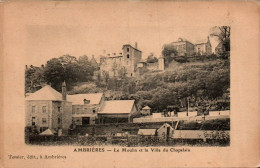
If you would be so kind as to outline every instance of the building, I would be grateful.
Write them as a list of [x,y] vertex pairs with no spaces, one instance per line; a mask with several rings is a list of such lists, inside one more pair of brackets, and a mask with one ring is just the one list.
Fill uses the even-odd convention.
[[207,39],[208,40],[204,40],[198,41],[196,42],[195,46],[194,50],[195,48],[195,53],[200,56],[201,55],[211,55],[212,53],[212,47],[209,39],[209,35]]
[[157,129],[139,129],[137,135],[144,136],[156,136],[157,131],[155,130]]
[[202,55],[208,55],[212,54],[212,47],[210,42],[209,35],[207,39],[208,40],[202,40],[198,41],[194,44],[187,40],[183,38],[179,38],[178,41],[170,43],[171,44],[164,45],[164,47],[169,46],[167,45],[172,45],[176,49],[178,56],[193,56],[194,54],[199,56]]
[[142,50],[141,52],[138,48],[137,50],[137,43],[135,43],[135,47],[133,47],[129,44],[122,45],[124,46],[122,47],[123,53],[123,64],[126,69],[127,75],[128,76],[134,76],[137,69],[137,63],[141,60],[142,56]]
[[77,125],[91,125],[96,123],[97,116],[98,112],[103,104],[105,99],[103,93],[94,93],[90,94],[83,94],[67,95],[68,101],[72,102],[72,121]]
[[117,123],[132,122],[133,117],[140,115],[140,112],[139,112],[134,100],[113,100],[109,101],[104,101],[104,102],[98,114],[99,123]]
[[100,66],[100,75],[101,77],[105,77],[107,74],[110,77],[116,77],[120,76],[120,70],[122,70],[123,66],[123,57],[122,53],[113,53],[112,55],[108,54],[107,53],[107,57],[102,57],[100,61],[101,65]]
[[48,129],[53,129],[55,130],[62,129],[63,134],[67,134],[68,129],[72,122],[72,103],[66,100],[66,85],[67,84],[63,83],[62,88],[62,94],[52,88],[51,86],[47,85],[41,89],[31,94],[27,97],[26,98],[26,126],[35,126],[40,129],[40,133]]
[[150,115],[151,113],[151,108],[148,106],[144,106],[146,107],[142,108],[141,114],[144,115]]
[[107,54],[107,57],[102,56],[100,62],[100,73],[101,77],[104,77],[105,75],[109,75],[109,77],[117,77],[125,73],[125,75],[129,77],[134,76],[136,75],[137,67],[138,62],[141,60],[142,56],[142,50],[141,52],[138,48],[137,50],[137,43],[135,43],[135,47],[134,47],[129,44],[127,44],[123,45],[122,50],[123,51],[119,53]]
[[168,124],[166,123],[162,125],[157,131],[158,137],[160,137],[162,139],[166,140],[168,138],[172,137],[174,129]]
[[183,38],[179,38],[178,41],[170,43],[172,44],[177,51],[178,52],[178,56],[190,56],[194,54],[194,44],[193,44],[187,40]]

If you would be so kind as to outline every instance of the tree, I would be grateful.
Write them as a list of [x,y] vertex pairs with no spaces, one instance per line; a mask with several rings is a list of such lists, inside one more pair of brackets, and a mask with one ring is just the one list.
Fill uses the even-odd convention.
[[114,78],[116,75],[116,73],[118,68],[116,67],[118,67],[116,62],[114,62],[112,66],[113,76]]
[[150,54],[147,58],[147,63],[153,63],[158,62],[158,59],[153,55],[155,54],[151,53]]
[[88,56],[86,55],[82,55],[84,56],[80,56],[78,61],[78,65],[79,67],[77,68],[81,69],[79,71],[80,76],[79,74],[79,81],[85,82],[91,80],[95,70],[95,66],[94,68],[93,66],[88,59]]
[[65,55],[64,55],[58,58],[59,59],[61,64],[64,65],[68,64],[69,63],[76,63],[77,61],[76,57],[72,56],[68,54],[67,54]]
[[118,72],[119,73],[119,77],[122,79],[125,79],[126,77],[127,71],[125,67],[121,67]]
[[169,44],[165,45],[164,45],[162,52],[163,57],[164,56],[165,65],[168,66],[170,62],[174,59],[174,57],[178,55],[178,53],[174,46]]
[[26,65],[25,74],[25,93],[32,92],[33,92],[41,88],[41,83],[44,82],[43,72],[44,70],[44,66],[39,67],[33,66],[32,65],[28,68]]
[[88,56],[86,55],[82,55],[84,56],[80,56],[78,61],[80,64],[83,63],[88,63],[89,61],[88,60]]
[[44,77],[45,81],[49,84],[54,88],[57,90],[61,90],[61,84],[65,79],[65,73],[64,68],[61,63],[59,59],[55,58],[48,60],[44,70]]
[[219,26],[221,27],[216,26],[214,27],[212,27],[210,31],[210,36],[212,37],[216,37],[220,43],[221,42],[223,44],[225,52],[226,51],[230,51],[230,30],[231,30],[230,26]]

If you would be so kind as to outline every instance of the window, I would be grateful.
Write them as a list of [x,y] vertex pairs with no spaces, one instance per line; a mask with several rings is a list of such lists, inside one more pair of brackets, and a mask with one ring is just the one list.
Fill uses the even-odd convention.
[[127,54],[127,58],[130,58],[130,56],[131,55]]
[[61,122],[61,119],[59,117],[58,119],[58,124],[62,123]]
[[46,118],[42,118],[42,124],[46,124],[47,123]]
[[97,110],[93,109],[93,113],[97,112],[95,111]]
[[32,113],[36,112],[35,111],[35,106],[32,106]]
[[32,126],[36,125],[35,124],[35,117],[32,117]]
[[80,111],[80,108],[77,108],[77,113],[81,112]]
[[130,48],[127,48],[127,52],[131,51],[130,50]]
[[42,112],[45,113],[46,111],[46,106],[42,106]]
[[58,112],[62,111],[61,110],[61,107],[58,107]]

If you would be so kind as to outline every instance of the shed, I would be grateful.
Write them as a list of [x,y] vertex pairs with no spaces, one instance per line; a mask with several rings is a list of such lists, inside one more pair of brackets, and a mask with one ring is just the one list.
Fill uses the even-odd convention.
[[158,132],[158,136],[161,138],[165,138],[172,137],[173,132],[174,130],[168,123],[164,123],[157,131]]
[[151,109],[149,106],[144,106],[146,107],[142,108],[141,114],[144,115],[150,115]]
[[117,122],[115,123],[124,122],[131,122],[133,117],[134,117],[140,114],[140,112],[138,111],[134,100],[113,100],[109,101],[104,101],[104,103],[101,109],[98,113],[98,116],[100,123],[112,123]]

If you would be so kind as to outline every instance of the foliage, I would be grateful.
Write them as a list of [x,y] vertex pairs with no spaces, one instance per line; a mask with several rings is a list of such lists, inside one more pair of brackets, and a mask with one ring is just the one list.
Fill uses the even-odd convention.
[[212,27],[210,31],[211,31],[210,35],[213,37],[216,37],[219,41],[220,42],[222,43],[224,47],[224,51],[230,51],[230,30],[231,30],[230,26],[214,26],[216,27]]
[[158,60],[153,54],[152,52],[147,58],[147,63],[153,63],[158,62]]
[[61,82],[65,80],[65,74],[64,69],[59,59],[55,58],[48,60],[44,70],[44,78],[47,83],[48,84],[49,84],[54,88],[57,90],[61,90]]
[[165,65],[168,66],[168,65],[174,58],[174,57],[178,55],[178,53],[174,46],[169,44],[170,45],[165,45],[162,51],[162,54],[165,60],[163,61],[165,61]]
[[37,67],[30,65],[32,66],[28,67],[26,65],[25,74],[25,93],[32,92],[34,92],[37,88],[41,88],[41,83],[45,82],[44,81],[43,76],[43,68],[45,67],[41,66],[43,67]]

